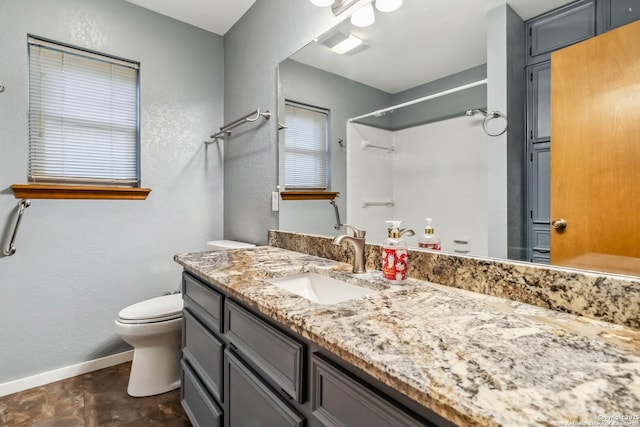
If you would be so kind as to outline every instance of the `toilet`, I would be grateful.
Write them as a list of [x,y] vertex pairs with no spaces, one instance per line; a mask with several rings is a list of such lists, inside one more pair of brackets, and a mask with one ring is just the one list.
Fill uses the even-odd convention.
[[181,294],[172,294],[146,300],[129,306],[121,310],[115,322],[116,333],[126,342],[133,346],[134,352],[127,391],[130,396],[137,397],[149,396],[164,393],[180,387],[181,332],[183,303]]
[[[182,294],[178,293],[149,299],[129,306],[121,310],[115,322],[116,333],[126,342],[133,346],[134,352],[127,391],[130,396],[139,397],[149,396],[164,393],[180,387],[180,366],[182,343],[181,335],[182,327],[182,313],[183,305]],[[214,251],[255,247],[253,244],[228,240],[207,241],[207,250]]]

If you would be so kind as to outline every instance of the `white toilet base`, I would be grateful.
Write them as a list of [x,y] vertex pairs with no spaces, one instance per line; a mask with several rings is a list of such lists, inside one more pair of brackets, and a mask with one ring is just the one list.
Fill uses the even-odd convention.
[[134,355],[132,363],[127,392],[131,397],[144,397],[164,393],[176,389],[180,387],[180,370],[181,346],[166,346],[139,348],[134,349]]
[[171,320],[153,323],[141,324],[125,324],[116,320],[115,324],[117,333],[125,341],[134,347],[134,352],[127,391],[131,397],[144,397],[164,393],[180,387],[181,333],[181,317]]

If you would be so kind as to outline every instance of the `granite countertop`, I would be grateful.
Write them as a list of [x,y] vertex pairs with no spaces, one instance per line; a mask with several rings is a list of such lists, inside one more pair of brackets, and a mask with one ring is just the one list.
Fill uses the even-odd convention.
[[[402,285],[390,285],[383,280],[380,271],[371,271],[363,275],[348,275],[351,265],[268,246],[249,249],[176,255],[174,259],[192,274],[221,288],[240,301],[270,317],[444,417],[460,425],[481,426],[640,425],[640,330],[541,308],[521,303],[413,279]],[[372,295],[332,305],[320,305],[264,282],[268,279],[306,271],[335,277],[380,290]]]

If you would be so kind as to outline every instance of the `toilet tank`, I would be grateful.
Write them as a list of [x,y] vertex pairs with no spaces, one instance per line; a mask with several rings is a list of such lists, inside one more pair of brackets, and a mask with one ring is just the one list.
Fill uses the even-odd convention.
[[241,249],[255,247],[255,245],[250,243],[242,242],[227,240],[216,240],[212,241],[208,241],[207,246],[209,250],[217,251],[233,249]]

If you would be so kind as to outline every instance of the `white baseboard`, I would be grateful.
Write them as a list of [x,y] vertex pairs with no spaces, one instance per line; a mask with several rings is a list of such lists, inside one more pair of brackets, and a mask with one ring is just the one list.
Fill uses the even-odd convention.
[[96,359],[38,374],[28,377],[0,384],[0,397],[65,379],[91,372],[126,362],[131,361],[133,357],[133,350],[128,351]]

